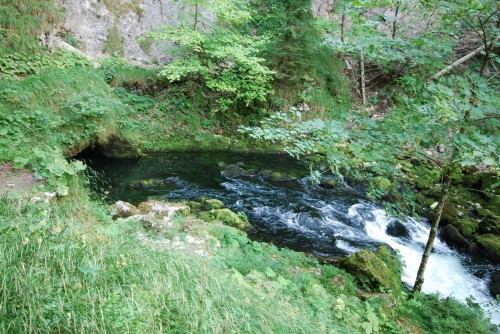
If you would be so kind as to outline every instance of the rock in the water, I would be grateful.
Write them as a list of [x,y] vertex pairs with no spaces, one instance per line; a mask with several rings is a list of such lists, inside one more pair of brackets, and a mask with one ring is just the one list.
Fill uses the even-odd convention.
[[478,244],[483,254],[489,258],[497,262],[500,262],[500,236],[492,234],[483,234],[485,235],[480,235],[476,237],[476,241]]
[[403,223],[396,221],[392,221],[394,222],[389,223],[386,229],[386,233],[391,236],[396,237],[402,238],[403,237],[409,237],[410,235],[409,231]]
[[226,225],[231,226],[240,230],[247,232],[253,229],[252,225],[244,218],[228,209],[213,209],[215,210],[201,212],[198,216],[199,219],[203,220],[208,222],[219,221]]
[[165,187],[170,185],[172,184],[162,179],[146,179],[144,180],[138,180],[134,181],[129,184],[128,183],[128,187],[142,189],[140,188],[159,187]]
[[264,170],[260,173],[264,179],[276,182],[279,182],[292,181],[296,179],[292,176],[284,172],[268,170]]
[[139,212],[138,208],[131,204],[127,202],[121,201],[117,201],[114,206],[116,210],[115,218],[125,218],[138,214]]
[[356,277],[361,283],[366,283],[369,288],[378,289],[381,287],[388,288],[394,291],[400,290],[402,286],[401,281],[401,267],[399,261],[393,253],[385,246],[379,246],[375,252],[368,250],[361,250],[339,261],[338,265]]
[[496,270],[491,276],[489,286],[489,290],[491,294],[494,298],[496,298],[500,296],[500,270]]
[[471,248],[470,244],[463,236],[454,225],[446,225],[441,231],[441,236],[440,234],[441,239],[445,241],[448,245],[452,247],[452,248],[467,249]]
[[245,170],[243,170],[240,166],[233,164],[231,165],[227,165],[221,173],[224,177],[232,179],[237,178],[245,174]]

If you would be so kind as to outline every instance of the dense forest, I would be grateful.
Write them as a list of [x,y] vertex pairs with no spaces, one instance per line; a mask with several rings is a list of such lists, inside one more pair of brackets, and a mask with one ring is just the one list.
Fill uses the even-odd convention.
[[[500,2],[487,0],[419,1],[397,0],[83,0],[0,0],[0,333],[498,333],[500,284],[500,136]],[[252,217],[217,198],[197,197],[172,200],[151,196],[132,204],[115,197],[100,172],[89,167],[92,159],[111,158],[114,164],[128,166],[163,152],[189,152],[198,156],[220,158],[219,151],[236,153],[287,154],[297,161],[305,173],[282,170],[248,171],[243,164],[217,162],[224,180],[257,178],[277,187],[297,187],[299,176],[313,192],[332,196],[348,189],[400,223],[398,234],[408,233],[410,217],[427,231],[416,263],[404,263],[404,254],[388,242],[334,258],[298,251],[258,236]],[[489,299],[459,298],[421,291],[433,283],[423,279],[439,235],[439,243],[466,263],[475,263]],[[169,180],[148,178],[127,183],[127,191],[167,192]],[[402,280],[405,266],[419,267],[411,283]]]

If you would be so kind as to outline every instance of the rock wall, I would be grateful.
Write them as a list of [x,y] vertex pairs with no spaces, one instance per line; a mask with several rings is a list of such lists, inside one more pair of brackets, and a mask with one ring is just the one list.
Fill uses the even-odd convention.
[[56,33],[60,36],[69,35],[77,41],[79,49],[90,56],[97,57],[105,54],[106,45],[114,32],[119,33],[114,43],[121,48],[120,55],[127,59],[142,63],[154,61],[164,62],[169,58],[163,50],[166,45],[160,46],[153,44],[141,46],[137,39],[150,31],[163,25],[177,26],[183,19],[188,19],[192,8],[184,5],[182,1],[166,0],[56,0],[58,4],[64,11],[64,20]]

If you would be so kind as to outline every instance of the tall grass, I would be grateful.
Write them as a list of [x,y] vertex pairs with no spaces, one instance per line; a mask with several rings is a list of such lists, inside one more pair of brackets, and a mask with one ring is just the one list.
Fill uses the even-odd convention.
[[2,270],[0,278],[0,332],[21,333],[325,333],[335,329],[340,333],[351,332],[330,321],[318,322],[305,302],[300,300],[291,300],[278,290],[266,290],[272,293],[267,295],[244,281],[243,276],[223,263],[185,252],[159,250],[139,242],[134,235],[140,227],[131,223],[114,223],[107,219],[96,221],[94,213],[103,209],[82,196],[62,203],[49,205],[0,199],[0,266]]

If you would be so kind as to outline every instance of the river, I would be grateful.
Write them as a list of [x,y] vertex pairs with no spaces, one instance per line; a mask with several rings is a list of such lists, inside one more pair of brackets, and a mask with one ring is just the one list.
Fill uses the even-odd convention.
[[[216,152],[184,152],[153,155],[131,160],[117,160],[94,157],[86,158],[92,169],[100,175],[98,184],[101,192],[105,192],[112,201],[122,200],[137,204],[151,197],[160,198],[170,201],[195,199],[201,196],[220,199],[234,212],[244,212],[255,229],[252,238],[324,257],[343,256],[365,248],[372,249],[381,244],[386,244],[398,251],[404,263],[402,280],[409,288],[413,284],[429,230],[426,220],[418,221],[410,217],[400,220],[389,217],[383,209],[368,201],[359,190],[352,188],[340,181],[331,189],[325,189],[311,184],[308,169],[286,155],[268,154],[251,154]],[[449,248],[445,243],[437,239],[427,267],[422,291],[426,293],[437,293],[464,301],[471,296],[491,316],[494,323],[500,324],[500,304],[488,294],[487,281],[495,266],[486,262],[474,261],[465,255]],[[139,187],[135,181],[155,179],[158,184],[148,187]]]

